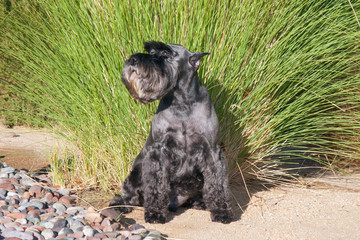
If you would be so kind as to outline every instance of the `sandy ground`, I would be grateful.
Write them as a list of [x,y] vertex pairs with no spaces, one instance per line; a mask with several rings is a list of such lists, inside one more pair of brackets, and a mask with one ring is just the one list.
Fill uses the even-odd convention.
[[[150,224],[144,223],[143,210],[139,208],[126,215],[126,221],[130,224],[135,222],[141,224],[150,229],[155,229],[167,235],[169,239],[203,240],[218,239],[328,239],[360,239],[360,174],[354,173],[348,176],[338,176],[327,174],[319,178],[307,178],[302,180],[303,184],[278,186],[265,189],[261,187],[248,185],[249,194],[243,186],[232,185],[233,202],[236,220],[228,225],[210,222],[210,212],[190,209],[180,209],[175,213],[169,214],[169,221],[165,224]],[[57,136],[43,130],[34,130],[23,128],[8,129],[0,125],[0,161],[4,161],[17,168],[26,168],[30,170],[36,170],[49,164],[49,155],[52,151],[60,149],[63,143]],[[90,195],[87,200],[96,202],[96,195]],[[112,197],[107,195],[108,200]]]

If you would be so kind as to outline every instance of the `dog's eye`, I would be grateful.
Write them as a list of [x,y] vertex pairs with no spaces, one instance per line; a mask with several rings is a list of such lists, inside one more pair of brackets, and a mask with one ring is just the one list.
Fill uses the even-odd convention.
[[159,54],[163,57],[166,57],[167,58],[171,56],[170,52],[169,52],[165,50],[161,51],[161,54]]
[[152,49],[153,50],[150,50],[149,54],[151,55],[155,55],[156,54],[156,50]]

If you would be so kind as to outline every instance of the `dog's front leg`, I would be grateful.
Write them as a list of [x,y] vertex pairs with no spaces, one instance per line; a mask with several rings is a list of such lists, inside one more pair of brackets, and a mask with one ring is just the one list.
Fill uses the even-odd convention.
[[230,223],[233,218],[233,213],[231,207],[230,199],[228,182],[227,169],[225,162],[226,160],[223,154],[219,148],[217,148],[212,155],[208,157],[206,166],[204,172],[204,178],[203,195],[204,201],[207,207],[211,213],[211,217],[212,221],[226,223]]
[[133,168],[129,175],[125,180],[122,187],[124,192],[120,195],[116,195],[110,202],[109,206],[112,207],[120,213],[127,213],[131,212],[133,208],[129,206],[141,206],[143,203],[142,199],[143,199],[141,188],[142,188],[142,180],[141,182],[142,174],[141,163],[143,159],[143,151],[137,157],[134,162]]
[[143,163],[143,178],[142,178],[144,186],[144,197],[145,217],[145,221],[151,223],[165,223],[167,217],[169,204],[169,198],[170,186],[167,169],[168,169],[166,158],[161,153],[161,146],[152,146],[149,151]]

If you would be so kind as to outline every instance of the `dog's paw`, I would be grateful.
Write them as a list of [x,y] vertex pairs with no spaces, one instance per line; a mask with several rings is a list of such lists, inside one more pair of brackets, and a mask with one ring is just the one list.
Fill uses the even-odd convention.
[[109,207],[113,207],[116,211],[118,211],[122,213],[130,213],[133,209],[133,208],[128,206],[127,202],[123,199],[121,195],[115,195],[115,196],[110,202]]
[[159,223],[164,224],[166,221],[166,215],[164,213],[151,211],[145,211],[145,221],[148,223]]
[[234,218],[233,214],[231,210],[217,210],[215,211],[211,211],[211,220],[214,222],[220,222],[226,224],[230,223],[233,219]]

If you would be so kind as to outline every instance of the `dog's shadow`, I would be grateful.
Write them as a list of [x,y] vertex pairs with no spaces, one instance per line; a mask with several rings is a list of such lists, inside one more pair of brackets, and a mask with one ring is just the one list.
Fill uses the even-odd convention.
[[[233,221],[237,221],[241,219],[241,217],[246,210],[249,205],[252,198],[255,193],[268,190],[273,186],[267,184],[261,183],[257,180],[253,181],[249,180],[250,182],[242,185],[235,181],[230,184],[230,191],[232,203],[232,208],[234,213],[234,217]],[[171,221],[177,216],[179,216],[186,212],[186,211],[192,207],[180,207],[174,212],[169,212],[167,222]],[[207,209],[203,211],[208,211]]]

